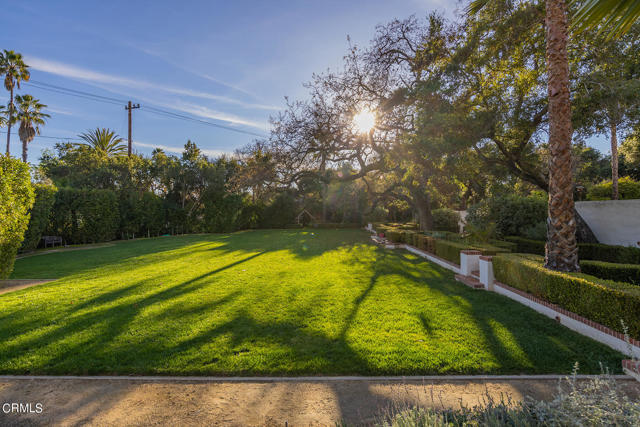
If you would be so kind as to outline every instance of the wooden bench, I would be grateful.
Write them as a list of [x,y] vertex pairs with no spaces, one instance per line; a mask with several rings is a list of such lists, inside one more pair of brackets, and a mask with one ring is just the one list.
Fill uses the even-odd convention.
[[52,247],[54,247],[57,242],[61,247],[63,243],[63,241],[62,237],[58,236],[43,236],[42,239],[44,243],[45,248],[47,248],[50,243]]

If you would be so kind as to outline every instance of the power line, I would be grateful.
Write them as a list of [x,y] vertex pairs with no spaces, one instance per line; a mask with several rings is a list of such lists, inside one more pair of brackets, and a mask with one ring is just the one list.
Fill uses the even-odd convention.
[[[26,83],[35,87],[53,92],[114,105],[121,105],[128,102],[114,98],[99,95],[88,92],[81,91],[38,81],[31,80]],[[180,120],[202,124],[238,133],[264,138],[266,135],[254,132],[223,125],[194,117],[165,110],[156,107],[150,106],[142,104],[141,109],[151,113]]]
[[25,83],[30,84],[43,86],[58,90],[65,91],[82,95],[101,99],[111,101],[120,104],[124,103],[125,101],[116,98],[99,95],[88,92],[68,88],[34,80],[29,80]]
[[55,86],[50,87],[42,85],[38,83],[30,82],[25,83],[34,87],[56,93],[73,96],[80,98],[101,102],[114,105],[121,105],[121,103],[116,101],[115,102],[109,98],[91,94],[86,93],[86,94],[80,91],[74,91],[70,89],[62,88]]
[[[56,140],[82,140],[81,138],[75,137],[60,137],[56,136],[40,135],[35,135],[35,138],[58,139]],[[0,133],[5,134],[7,134],[7,131],[0,131]]]

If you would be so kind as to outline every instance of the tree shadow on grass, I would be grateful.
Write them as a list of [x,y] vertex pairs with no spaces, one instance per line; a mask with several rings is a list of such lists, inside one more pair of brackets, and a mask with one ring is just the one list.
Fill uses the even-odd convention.
[[349,247],[365,241],[366,232],[359,230],[306,230],[267,230],[245,231],[227,234],[206,234],[162,237],[132,241],[119,241],[111,246],[95,249],[82,254],[59,252],[17,260],[12,278],[62,278],[70,276],[90,278],[96,270],[111,265],[117,265],[119,269],[128,269],[151,264],[177,260],[202,252],[212,252],[217,256],[236,252],[240,255],[244,253],[286,251],[301,259],[308,259],[321,255],[325,252]]
[[[424,278],[431,291],[445,298],[448,304],[461,311],[469,321],[468,325],[461,321],[460,328],[474,328],[481,333],[484,345],[497,362],[496,367],[485,372],[474,370],[474,373],[552,373],[569,374],[575,362],[579,361],[584,373],[600,373],[601,362],[613,372],[619,372],[621,354],[610,348],[572,331],[567,328],[527,307],[498,294],[469,288],[462,284],[447,278],[453,274],[443,270],[443,276],[448,280],[431,280]],[[426,313],[420,313],[419,320],[428,336],[432,336],[435,332],[434,318]],[[397,255],[405,259],[410,256],[408,251]],[[444,270],[440,267],[431,264],[431,269]]]
[[[33,366],[29,373],[47,372],[70,373],[63,368],[59,371],[57,367],[80,362],[79,366],[70,370],[75,373],[85,373],[83,369],[87,369],[87,362],[78,360],[78,354],[100,354],[101,349],[126,330],[131,321],[143,310],[159,302],[169,301],[183,295],[197,290],[211,283],[208,279],[215,274],[260,256],[261,252],[175,285],[137,298],[136,293],[154,283],[153,279],[142,280],[124,288],[115,290],[86,301],[67,311],[60,327],[55,327],[52,331],[40,334],[15,344],[4,344],[0,360],[18,358],[25,352],[36,351],[77,334],[82,334],[86,329],[101,325],[100,331],[75,344],[68,345],[66,350],[58,350],[55,356],[47,360],[44,366]],[[21,322],[17,324],[11,321],[4,323],[0,327],[0,337],[13,338],[20,330],[27,332],[44,326],[37,320],[32,318],[32,322]],[[202,309],[213,310],[218,305],[226,304],[241,293],[234,292],[213,303],[206,304]],[[126,297],[131,297],[126,304],[110,305]],[[120,355],[111,355],[111,359],[116,362],[118,357],[131,356],[132,352]],[[94,310],[82,313],[83,309],[96,306]],[[111,305],[103,310],[98,307]]]

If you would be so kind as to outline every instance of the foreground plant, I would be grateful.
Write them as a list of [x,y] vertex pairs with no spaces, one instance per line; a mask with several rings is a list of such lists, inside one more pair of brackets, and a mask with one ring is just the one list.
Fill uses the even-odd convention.
[[500,426],[504,425],[521,426],[599,426],[603,425],[636,426],[640,423],[640,401],[631,399],[619,386],[613,377],[606,372],[589,380],[577,381],[577,363],[572,375],[560,383],[554,399],[548,402],[529,398],[515,405],[509,398],[501,398],[499,402],[487,394],[482,405],[477,405],[471,408],[464,406],[457,410],[436,410],[429,408],[412,407],[399,411],[392,411],[381,419],[376,425],[387,427],[432,426]]

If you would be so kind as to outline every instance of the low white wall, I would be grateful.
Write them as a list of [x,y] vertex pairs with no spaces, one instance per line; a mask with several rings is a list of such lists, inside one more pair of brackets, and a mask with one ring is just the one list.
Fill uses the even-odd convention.
[[640,199],[635,199],[631,200],[584,201],[575,203],[576,209],[580,215],[589,226],[600,243],[628,246],[640,247]]

